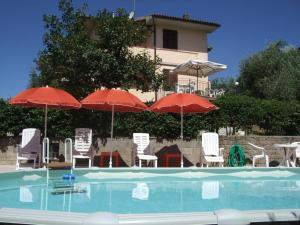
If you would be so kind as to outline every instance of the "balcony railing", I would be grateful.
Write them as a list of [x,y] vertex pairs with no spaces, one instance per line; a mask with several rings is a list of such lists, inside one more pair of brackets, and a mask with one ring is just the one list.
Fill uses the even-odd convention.
[[204,82],[199,82],[198,85],[198,91],[196,87],[196,82],[195,82],[188,80],[181,80],[181,81],[175,84],[175,88],[174,92],[179,93],[191,93],[206,97],[215,98],[224,94],[226,92],[222,89],[211,89],[210,86],[210,81]]

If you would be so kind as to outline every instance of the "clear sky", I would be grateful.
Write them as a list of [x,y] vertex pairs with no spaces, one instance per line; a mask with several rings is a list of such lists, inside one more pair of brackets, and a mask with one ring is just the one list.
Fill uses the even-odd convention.
[[[190,14],[191,18],[196,19],[219,23],[222,26],[216,31],[208,36],[208,44],[214,48],[209,54],[209,60],[228,65],[228,70],[212,76],[212,78],[223,76],[237,76],[239,73],[239,65],[241,61],[254,53],[263,49],[271,42],[282,39],[297,47],[300,47],[300,0],[195,0],[136,0],[136,16],[142,16],[156,13],[161,14],[180,17],[186,12]],[[34,60],[37,56],[38,52],[43,47],[42,38],[44,31],[44,25],[42,19],[43,14],[58,14],[57,6],[58,0],[0,0],[0,97],[7,98],[14,95],[27,88],[30,70],[34,67]],[[75,6],[80,6],[85,1],[89,6],[89,13],[93,14],[100,9],[107,9],[112,11],[118,8],[124,8],[128,11],[133,11],[133,0],[73,0]]]

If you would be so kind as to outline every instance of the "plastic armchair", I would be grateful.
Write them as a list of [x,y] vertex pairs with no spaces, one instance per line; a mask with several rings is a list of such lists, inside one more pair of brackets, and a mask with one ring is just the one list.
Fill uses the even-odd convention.
[[86,128],[76,128],[75,130],[75,134],[74,149],[76,153],[77,154],[72,154],[73,162],[73,168],[75,168],[76,164],[76,159],[88,159],[88,166],[90,169],[91,165],[91,156],[89,155],[87,155],[89,151],[90,152],[92,145],[92,129]]
[[265,158],[266,163],[266,167],[269,167],[269,158],[265,151],[265,148],[257,146],[258,145],[254,145],[254,144],[249,142],[248,144],[255,148],[256,149],[261,151],[261,154],[259,155],[254,155],[253,158],[253,167],[255,167],[256,160],[259,159]]
[[35,168],[37,160],[38,161],[40,165],[41,155],[40,132],[38,129],[34,128],[27,128],[22,130],[22,139],[21,144],[17,145],[16,171],[17,170],[21,169],[19,160],[20,161],[24,161],[33,160],[33,168]]
[[293,162],[292,162],[294,167],[296,167],[297,162],[297,158],[300,158],[300,142],[293,142],[292,145],[295,145],[295,154],[293,158]]
[[153,161],[154,163],[154,167],[157,167],[157,160],[158,160],[157,156],[148,154],[144,154],[150,149],[150,141],[149,134],[147,133],[133,133],[133,142],[136,148],[136,154],[139,161],[139,167],[142,167],[142,162],[143,160],[147,162],[148,165],[148,162]]
[[219,135],[216,133],[212,133],[208,132],[202,134],[202,147],[203,157],[202,155],[203,161],[202,159],[201,167],[203,167],[203,164],[205,161],[207,168],[209,164],[216,163],[223,167],[224,160],[223,155],[224,148],[220,148],[219,145]]

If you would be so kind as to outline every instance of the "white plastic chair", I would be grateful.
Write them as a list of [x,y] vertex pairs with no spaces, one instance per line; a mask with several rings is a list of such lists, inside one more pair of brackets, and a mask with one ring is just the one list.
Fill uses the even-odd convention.
[[88,159],[89,167],[90,169],[91,165],[91,158],[89,155],[85,155],[90,151],[92,144],[92,129],[86,128],[76,128],[75,131],[75,138],[74,147],[75,151],[79,153],[80,154],[74,155],[73,156],[73,168],[75,168],[76,164],[76,159]]
[[207,167],[208,167],[208,164],[213,163],[217,163],[223,167],[224,160],[223,155],[224,148],[219,148],[219,137],[217,133],[203,133],[202,136],[202,144],[203,158],[201,167],[202,166],[203,168],[203,162],[205,162]]
[[249,142],[248,144],[255,148],[256,149],[261,151],[261,154],[259,155],[254,155],[253,158],[253,167],[255,167],[256,160],[259,159],[265,158],[266,163],[266,167],[269,167],[269,158],[265,151],[266,150],[262,147],[257,146]]
[[296,145],[294,146],[296,147],[294,153],[293,157],[294,155],[293,159],[294,159],[292,163],[291,161],[292,166],[295,167],[296,167],[297,162],[297,158],[299,158],[300,160],[300,142],[293,142],[292,145]]
[[39,160],[40,162],[41,156],[41,148],[40,139],[41,135],[39,130],[35,128],[27,128],[22,130],[22,140],[20,145],[17,145],[17,153],[16,166],[16,170],[17,170],[21,169],[19,160],[20,161],[31,160],[33,160],[34,166],[33,164],[33,168],[35,168],[37,160]]
[[144,154],[146,149],[149,149],[150,145],[149,134],[147,133],[133,133],[133,143],[137,145],[137,147],[136,145],[137,156],[139,160],[139,167],[142,167],[142,160],[146,160],[148,165],[149,160],[150,161],[154,161],[154,167],[157,167],[157,156],[153,155],[148,155]]

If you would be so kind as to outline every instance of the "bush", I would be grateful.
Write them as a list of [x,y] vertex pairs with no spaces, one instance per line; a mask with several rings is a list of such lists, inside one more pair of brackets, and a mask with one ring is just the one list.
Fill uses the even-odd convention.
[[[218,98],[213,102],[220,108],[218,110],[204,114],[185,114],[183,119],[184,133],[184,138],[189,139],[196,138],[200,130],[216,131],[222,127],[233,127],[235,131],[241,128],[250,133],[254,125],[259,126],[267,135],[298,135],[300,118],[298,112],[300,108],[298,102],[285,102],[273,100],[262,100],[251,97],[234,95],[229,94]],[[151,135],[159,138],[172,139],[180,138],[180,114],[169,113],[161,114],[146,111],[139,113],[115,113],[114,132],[114,137],[132,137],[132,132],[147,132]],[[95,111],[85,109],[75,110],[58,110],[50,109],[48,115],[48,137],[64,138],[69,137],[74,135],[74,129],[78,127],[91,127],[96,135],[103,138],[110,137],[111,121],[111,112]],[[44,110],[12,106],[7,103],[8,102],[0,98],[0,136],[6,136],[7,131],[17,135],[21,132],[23,128],[30,127],[39,128],[43,133],[44,127]]]

